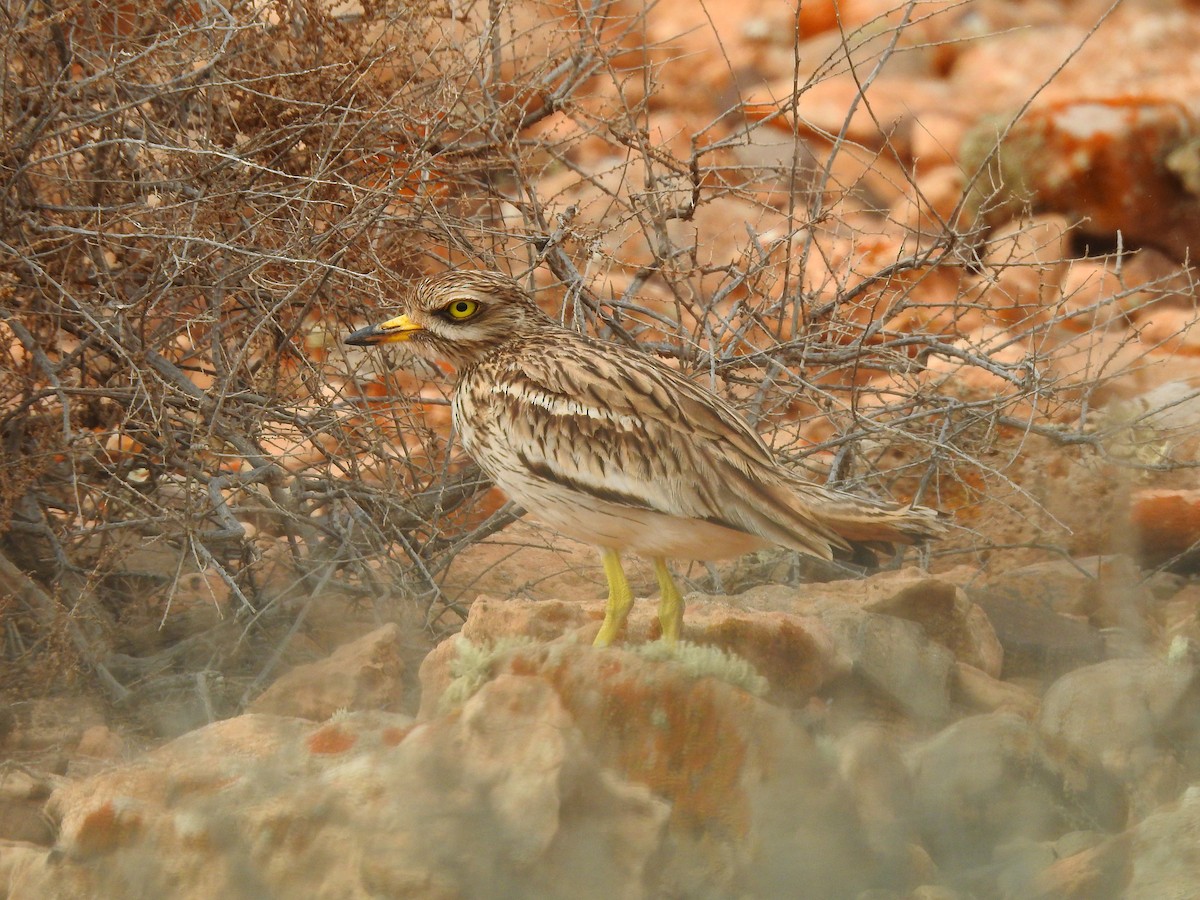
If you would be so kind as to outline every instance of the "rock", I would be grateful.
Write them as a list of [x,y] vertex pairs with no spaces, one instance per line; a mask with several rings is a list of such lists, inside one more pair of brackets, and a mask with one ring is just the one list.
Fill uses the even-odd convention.
[[1200,582],[1193,582],[1186,585],[1165,599],[1159,609],[1160,616],[1167,642],[1167,657],[1172,658],[1185,648],[1192,648],[1200,646]]
[[968,301],[986,304],[1002,325],[1029,328],[1036,322],[1049,320],[1053,314],[1053,303],[1059,296],[1069,257],[1070,222],[1065,216],[1052,214],[1010,221],[994,229],[985,247],[983,261],[989,272],[968,295]]
[[127,744],[120,735],[105,725],[96,725],[87,729],[81,737],[78,745],[67,763],[66,774],[73,778],[89,775],[110,765],[128,752]]
[[[749,609],[785,611],[798,615],[819,618],[827,611],[853,608],[908,620],[920,626],[927,637],[952,652],[956,658],[995,676],[999,675],[1003,662],[1003,649],[987,617],[955,583],[951,576],[930,575],[914,567],[897,571],[883,572],[864,578],[798,586],[768,585],[725,599],[728,603]],[[953,577],[968,577],[967,571],[963,570]]]
[[1061,297],[1053,303],[1062,316],[1061,327],[1082,335],[1097,329],[1119,328],[1125,325],[1124,315],[1146,300],[1141,293],[1126,288],[1120,275],[1118,265],[1110,260],[1070,259],[1060,285]]
[[915,581],[905,584],[901,578],[888,579],[898,581],[895,590],[871,597],[862,607],[869,612],[891,615],[918,623],[931,640],[951,651],[960,662],[970,665],[994,677],[999,677],[1003,666],[1003,648],[986,614],[968,596],[963,590],[951,582],[935,577],[917,576]]
[[[804,884],[820,896],[838,896],[861,889],[877,876],[876,862],[859,835],[848,793],[823,753],[787,713],[728,681],[742,682],[744,663],[714,648],[687,645],[665,654],[659,644],[617,646],[600,650],[563,640],[547,644],[517,643],[480,655],[456,642],[457,654],[475,657],[483,666],[464,665],[450,692],[509,674],[535,677],[550,685],[599,762],[627,782],[645,786],[670,806],[666,847],[658,852],[653,896],[723,896],[735,891],[762,896],[786,895],[789,885]],[[431,688],[447,681],[431,665],[421,671]],[[437,705],[425,701],[422,714]]]
[[[1104,451],[1111,456],[1137,464],[1156,466],[1175,463],[1189,465],[1200,461],[1200,377],[1183,377],[1166,381],[1133,394],[1117,395],[1088,417],[1088,426],[1104,439]],[[1155,492],[1135,491],[1131,504],[1131,517],[1141,534],[1135,534],[1130,550],[1137,550],[1145,565],[1157,565],[1187,551],[1190,545],[1184,542],[1189,532],[1195,541],[1195,514],[1172,504],[1154,502]],[[1168,542],[1162,551],[1153,546],[1156,537]],[[1160,524],[1154,517],[1161,513],[1168,521]],[[1185,490],[1182,507],[1189,506]],[[1144,505],[1139,502],[1144,495],[1150,501]]]
[[247,715],[198,730],[151,753],[134,764],[65,786],[54,793],[48,808],[59,824],[59,871],[31,871],[18,896],[308,896],[508,896],[577,897],[643,896],[647,861],[659,850],[668,808],[645,788],[627,783],[597,765],[552,689],[541,679],[506,675],[484,686],[458,713],[414,729],[407,717],[383,713],[352,713],[321,725],[264,715]]
[[1186,791],[1177,804],[1150,814],[1133,831],[1131,878],[1122,896],[1126,900],[1157,900],[1170,897],[1200,897],[1200,842],[1196,839],[1200,831],[1200,786],[1193,786]]
[[[688,596],[683,635],[690,642],[718,647],[748,661],[768,682],[768,698],[787,705],[801,706],[823,685],[848,671],[850,663],[836,653],[832,635],[821,622],[810,616],[797,616],[775,611],[756,611],[736,608],[737,598],[711,598],[695,594]],[[603,617],[603,604],[597,602],[575,603],[559,601],[528,602],[481,597],[473,604],[460,634],[465,641],[488,646],[509,639],[543,642],[562,637],[580,644],[590,644]],[[625,641],[642,642],[657,639],[660,633],[654,601],[638,600],[630,616]],[[421,716],[426,718],[435,707],[429,704],[446,688],[443,683],[441,690],[423,691]],[[446,672],[442,664],[427,672],[422,664],[422,685]],[[426,660],[440,660],[448,645],[443,642]]]
[[993,678],[986,673],[962,662],[956,662],[955,677],[952,683],[952,698],[961,705],[974,711],[983,712],[1007,711],[1029,720],[1036,717],[1040,708],[1040,700],[1036,695],[1018,685]]
[[883,883],[893,887],[919,884],[935,873],[935,868],[922,851],[914,853],[920,846],[920,839],[915,827],[913,812],[912,778],[903,760],[895,734],[878,726],[863,724],[851,729],[836,742],[839,774],[852,793],[856,812],[868,845],[879,862]]
[[[959,648],[962,653],[999,671],[1000,648],[985,617],[953,584],[907,572],[880,578],[795,587],[765,586],[734,597],[688,596],[683,638],[695,644],[719,648],[749,663],[766,681],[767,700],[801,709],[817,692],[832,692],[848,711],[875,707],[878,714],[907,716],[940,724],[949,717],[954,654],[931,638],[930,631]],[[512,639],[545,641],[555,634],[572,643],[590,643],[603,613],[603,604],[480,600],[473,605],[461,637],[481,647]],[[448,682],[446,671],[454,657],[439,647],[422,667],[422,719],[434,714]],[[631,613],[625,641],[634,645],[659,635],[654,603],[641,600]],[[892,609],[897,615],[868,613],[867,608]]]
[[[979,190],[975,203],[993,208],[993,217],[1031,203],[1037,210],[1061,212],[1077,223],[1083,233],[1108,240],[1118,231],[1135,244],[1153,246],[1182,261],[1200,237],[1200,198],[1188,190],[1171,168],[1173,158],[1182,166],[1191,141],[1192,117],[1174,100],[1128,93],[1108,95],[1093,94],[1054,101],[1042,101],[1024,113],[1008,131],[994,159],[994,174],[981,180],[987,185],[1003,185],[1003,203]],[[996,144],[998,129],[1009,124],[1009,115],[977,126],[964,140],[961,161],[967,171],[976,171]]]
[[51,791],[51,785],[48,779],[35,776],[18,768],[10,768],[0,774],[0,842],[10,841],[49,846],[53,843],[53,832],[47,819],[42,813],[42,808]]
[[1147,645],[1153,640],[1156,629],[1151,612],[1156,604],[1153,591],[1129,556],[1111,556],[1054,560],[1021,567],[990,577],[983,587],[971,591],[995,627],[1007,654],[1006,676],[1019,675],[1055,676],[1083,664],[1097,661],[1105,656],[1103,640],[1097,629],[1123,629],[1135,644]]
[[1134,827],[1121,834],[1069,855],[1063,852],[1062,858],[1034,877],[1028,889],[1019,895],[1038,900],[1157,900],[1161,898],[1200,896],[1200,845],[1195,838],[1200,826],[1200,788],[1193,786],[1186,791],[1177,803],[1154,811]]
[[54,841],[54,832],[42,812],[43,803],[9,799],[0,797],[0,843],[11,841],[46,847],[52,846]]
[[1126,833],[1111,838],[1096,845],[1069,855],[1064,854],[1051,865],[1033,875],[1022,895],[1035,900],[1114,900],[1126,896],[1123,892],[1129,877],[1129,864],[1132,848],[1130,835]]
[[55,884],[55,863],[52,851],[44,847],[21,841],[0,840],[0,883],[6,887],[5,897],[15,900],[22,897],[53,896],[70,896],[62,894],[38,893],[43,887]]
[[1195,310],[1175,308],[1160,303],[1140,310],[1136,316],[1138,340],[1149,350],[1165,357],[1200,357],[1200,331]]
[[994,627],[1005,654],[1003,674],[1005,678],[1034,677],[1048,681],[1067,671],[1103,659],[1105,652],[1104,641],[1098,630],[1086,624],[1048,610],[1013,591],[1009,593],[1000,586],[995,591],[990,587],[970,592]]
[[[591,601],[573,602],[558,600],[532,601],[517,599],[510,600],[489,596],[480,596],[473,602],[460,632],[463,639],[477,643],[493,643],[504,637],[516,637],[537,642],[549,641],[567,634],[577,635],[581,642],[586,638],[584,631],[594,624],[597,631],[603,617],[604,603]],[[639,634],[642,627],[649,627],[649,617],[652,607],[644,601],[636,604],[631,614],[629,635]]]
[[10,752],[20,751],[71,750],[78,745],[84,733],[93,727],[105,725],[104,712],[95,700],[86,696],[43,696],[10,706],[9,730],[3,747]]
[[[981,113],[997,113],[1025,102],[1044,83],[1050,80],[1061,64],[1064,52],[1048,53],[1047,48],[1074,48],[1087,44],[1088,28],[1062,23],[1060,11],[1054,22],[1025,27],[1025,22],[1005,21],[1001,24],[971,22],[970,29],[983,27],[980,34],[988,34],[987,39],[967,42],[958,52],[950,76],[951,82],[962,87],[970,86],[970,95],[978,99]],[[977,9],[963,11],[973,19],[979,14]],[[992,8],[1007,4],[991,4]]]
[[[850,662],[852,679],[845,679],[828,688],[837,705],[855,718],[882,701],[902,716],[924,724],[941,724],[950,717],[950,684],[955,662],[950,651],[928,639],[923,630],[915,623],[889,616],[867,614],[857,608],[830,608],[823,610],[820,619],[829,629],[840,654]],[[869,693],[865,698],[858,696],[860,686]]]
[[250,705],[249,712],[299,717],[320,721],[327,719],[339,710],[398,710],[404,700],[403,663],[401,656],[402,631],[397,625],[389,623],[336,650],[325,660],[295,667],[277,680]]
[[120,756],[124,748],[124,742],[120,736],[105,725],[97,725],[89,728],[82,734],[76,750],[76,754],[102,760],[114,760]]
[[1131,498],[1130,515],[1135,534],[1136,552],[1146,567],[1168,566],[1172,571],[1195,573],[1200,570],[1200,490],[1145,489],[1135,492]]
[[1064,615],[1088,619],[1100,626],[1119,625],[1130,604],[1145,602],[1146,598],[1135,593],[1142,575],[1129,557],[1118,555],[1107,556],[1050,560],[1021,567],[990,577],[986,583],[987,591],[1021,599],[1033,607],[1050,610]]
[[1194,663],[1186,659],[1174,664],[1150,659],[1116,659],[1072,671],[1055,682],[1044,695],[1039,725],[1042,734],[1097,762],[1127,785],[1135,810],[1145,812],[1178,795],[1187,779],[1200,776],[1200,680]]
[[824,686],[850,669],[849,661],[837,653],[835,637],[824,623],[817,618],[778,612],[760,612],[731,609],[722,603],[698,601],[692,604],[689,627],[697,629],[698,643],[718,647],[749,663],[767,682],[766,699],[783,706],[801,707]]
[[1125,822],[1125,801],[1120,786],[1101,769],[1052,750],[1040,737],[1034,726],[1010,712],[972,716],[953,724],[909,753],[918,827],[930,854],[941,868],[954,871],[969,870],[994,863],[996,847],[1015,841],[1047,841],[1079,829],[1114,830]]

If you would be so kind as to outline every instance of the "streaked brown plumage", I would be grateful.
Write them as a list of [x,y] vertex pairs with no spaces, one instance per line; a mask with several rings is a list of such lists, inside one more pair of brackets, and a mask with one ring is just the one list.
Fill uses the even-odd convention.
[[608,610],[596,644],[607,644],[621,631],[632,600],[618,554],[628,550],[653,558],[662,593],[660,620],[667,641],[679,638],[683,603],[663,560],[669,558],[716,560],[779,544],[826,560],[858,543],[918,543],[942,532],[934,510],[883,505],[803,481],[780,466],[758,434],[724,401],[652,357],[567,330],[541,311],[527,293],[509,278],[489,272],[452,272],[419,281],[412,289],[403,315],[356,332],[345,339],[358,346],[403,341],[419,356],[449,362],[458,372],[453,404],[456,424],[465,448],[496,484],[534,516],[562,533],[600,547],[610,590]]

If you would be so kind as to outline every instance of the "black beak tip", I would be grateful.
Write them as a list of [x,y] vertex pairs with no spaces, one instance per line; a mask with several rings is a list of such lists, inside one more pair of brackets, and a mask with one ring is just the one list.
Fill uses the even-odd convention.
[[359,346],[370,346],[378,343],[378,331],[376,326],[372,325],[355,331],[343,338],[343,343],[348,345]]

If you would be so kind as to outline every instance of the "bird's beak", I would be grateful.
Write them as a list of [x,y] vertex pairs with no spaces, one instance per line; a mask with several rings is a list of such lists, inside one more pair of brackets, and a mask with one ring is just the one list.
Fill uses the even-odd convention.
[[365,327],[352,333],[344,338],[344,343],[357,346],[369,346],[404,341],[408,340],[415,333],[423,330],[422,326],[413,322],[407,315],[401,315],[385,322]]

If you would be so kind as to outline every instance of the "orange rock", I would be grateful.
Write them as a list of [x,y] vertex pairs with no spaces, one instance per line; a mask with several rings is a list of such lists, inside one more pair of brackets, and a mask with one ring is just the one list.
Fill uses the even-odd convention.
[[965,179],[961,170],[955,164],[919,171],[915,177],[915,181],[897,200],[890,209],[889,220],[912,232],[935,236],[943,235],[947,229],[965,221],[964,211],[966,206],[964,201]]
[[[953,65],[949,75],[950,85],[970,93],[981,115],[1019,107],[1040,86],[1051,80],[1062,63],[1063,54],[1046,53],[1046,47],[1078,47],[1087,44],[1087,28],[1059,23],[1017,28],[1018,23],[1010,20],[998,26],[1013,29],[1007,33],[992,33],[988,39],[968,42],[956,49],[946,51],[954,54]],[[975,4],[964,14],[974,15],[979,4]],[[1005,4],[991,3],[992,10]],[[982,28],[996,27],[985,21]]]
[[1086,900],[1110,894],[1115,888],[1124,891],[1130,880],[1132,855],[1135,832],[1126,832],[1102,841],[1095,846],[1056,860],[1053,864],[1037,873],[1031,883],[1029,896],[1035,900]]
[[[977,197],[976,204],[997,216],[1032,203],[1038,209],[1058,211],[1079,222],[1079,232],[1109,240],[1119,231],[1127,242],[1157,247],[1177,259],[1186,259],[1200,232],[1200,200],[1183,185],[1184,174],[1195,165],[1186,152],[1195,121],[1183,102],[1138,94],[1115,94],[1096,99],[1078,98],[1042,103],[1029,110],[1009,131],[995,158],[989,180],[1002,186],[999,197]],[[969,172],[985,164],[996,143],[996,123],[986,123],[973,130],[964,143],[962,163]]]
[[[790,872],[808,885],[829,878],[828,846],[818,855],[785,836],[790,853],[765,855],[753,848],[776,809],[789,809],[790,832],[806,833],[818,819],[824,833],[835,838],[834,858],[843,852],[837,830],[848,799],[843,785],[807,735],[782,711],[718,678],[687,674],[687,668],[671,660],[653,661],[623,649],[603,650],[557,642],[498,652],[485,688],[463,708],[464,720],[491,706],[499,718],[503,695],[518,685],[546,685],[597,761],[622,780],[646,787],[652,796],[668,801],[668,832],[679,836],[683,847],[709,848],[700,856],[688,855],[710,884],[726,885],[743,865]],[[710,849],[744,847],[749,855],[731,871]],[[513,715],[496,719],[510,733]]]
[[973,120],[968,113],[945,108],[933,107],[916,112],[909,139],[912,162],[918,173],[927,173],[942,166],[954,166],[957,172],[958,149]]
[[1012,221],[996,229],[987,242],[984,259],[988,269],[988,279],[980,283],[976,293],[980,302],[988,304],[995,312],[1000,322],[1012,326],[1027,327],[1048,321],[1053,317],[1053,306],[1060,296],[1060,284],[1068,266],[1070,222],[1062,215],[1041,215]]
[[123,462],[141,457],[146,449],[142,443],[126,432],[114,432],[108,436],[104,443],[104,451],[107,461],[112,465],[118,465]]
[[864,148],[878,149],[887,144],[889,154],[908,160],[912,158],[911,136],[914,117],[918,117],[926,110],[944,109],[949,101],[941,83],[931,79],[903,76],[879,78],[869,86],[865,95],[861,95],[861,82],[848,74],[823,78],[803,87],[793,110],[791,99],[794,83],[791,76],[767,86],[761,93],[753,94],[744,105],[745,116],[752,121],[767,121],[770,127],[779,131],[830,140],[845,131],[845,139]]
[[132,842],[136,837],[142,825],[141,818],[137,814],[120,809],[116,802],[110,801],[98,806],[82,817],[73,836],[73,849],[78,859],[106,855],[118,849],[123,843]]
[[1084,332],[1120,323],[1123,312],[1134,304],[1111,263],[1107,261],[1083,259],[1074,259],[1068,264],[1060,285],[1062,298],[1057,313],[1061,326],[1074,332]]
[[1135,532],[1137,547],[1147,565],[1154,566],[1185,556],[1194,563],[1197,559],[1196,547],[1200,544],[1200,490],[1147,489],[1135,492],[1130,500],[1130,520]]
[[838,27],[841,20],[841,11],[836,0],[808,0],[798,5],[797,22],[799,36],[804,39]]
[[98,725],[86,729],[82,735],[75,752],[80,755],[99,759],[114,760],[120,757],[124,748],[124,743],[120,736],[106,726]]
[[1200,317],[1196,310],[1157,307],[1152,311],[1143,312],[1137,317],[1136,328],[1139,339],[1143,345],[1161,353],[1189,356],[1200,356]]
[[[866,25],[880,27],[898,20],[902,8],[889,0],[805,0],[799,6],[797,20],[800,37],[805,38],[835,29],[849,32]],[[926,6],[935,6],[930,3],[922,6],[922,14],[927,15]]]
[[316,755],[337,755],[345,753],[354,747],[357,741],[354,735],[332,724],[326,726],[315,732],[308,738],[307,745],[310,751]]

